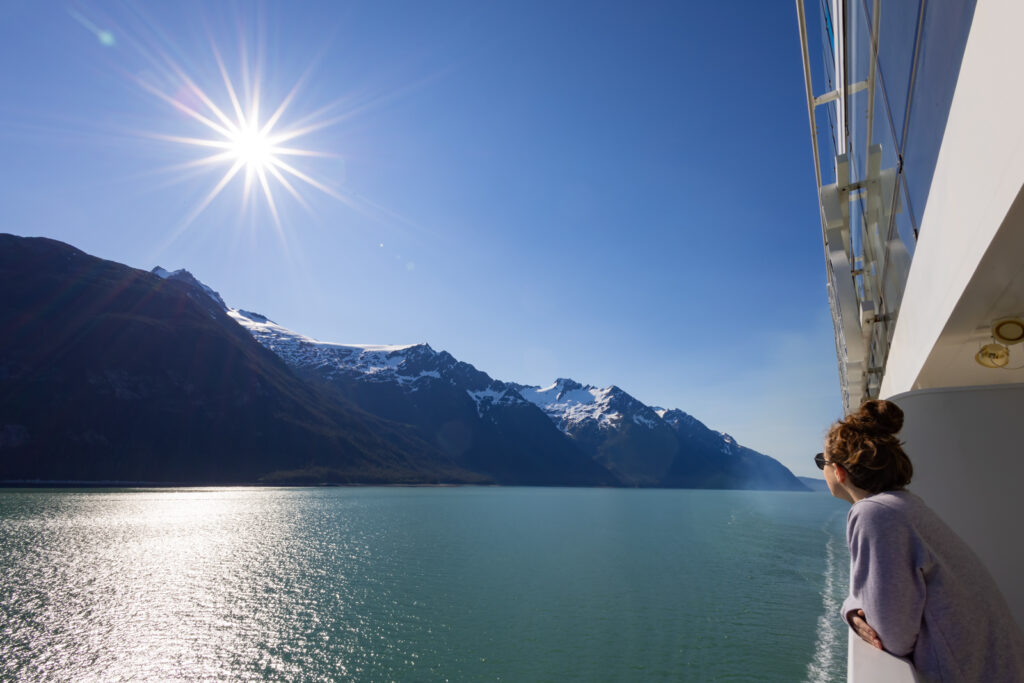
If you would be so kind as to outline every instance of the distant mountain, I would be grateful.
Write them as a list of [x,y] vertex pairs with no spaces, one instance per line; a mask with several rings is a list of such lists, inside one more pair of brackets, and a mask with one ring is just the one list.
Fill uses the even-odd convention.
[[409,427],[377,418],[299,378],[284,362],[258,344],[209,294],[178,276],[165,278],[93,257],[55,240],[0,235],[0,386],[0,480],[128,481],[197,483],[314,482],[486,482],[492,479],[462,468]]
[[673,430],[650,408],[616,386],[600,389],[568,379],[559,379],[547,388],[514,385],[523,397],[543,410],[555,424],[597,462],[611,471],[625,484],[631,486],[663,486],[665,475],[679,454],[680,445]]
[[737,444],[730,436],[709,429],[699,421],[680,410],[666,410],[646,405],[618,387],[599,388],[563,378],[548,387],[514,385],[522,396],[544,410],[556,425],[592,457],[611,471],[626,485],[635,486],[806,490],[789,470],[772,458]]
[[[727,483],[727,488],[806,490],[790,470],[773,458],[737,443],[730,435],[710,429],[694,417],[679,410],[658,411],[660,415],[677,431],[686,446],[686,450],[697,457],[697,461],[706,468],[712,462],[714,470],[705,481]],[[667,482],[674,485],[682,485],[693,477],[692,473],[697,466],[680,460],[666,478]]]

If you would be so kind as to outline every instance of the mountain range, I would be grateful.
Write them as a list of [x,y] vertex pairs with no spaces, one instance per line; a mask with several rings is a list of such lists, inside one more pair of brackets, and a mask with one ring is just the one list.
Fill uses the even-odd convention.
[[430,345],[380,346],[334,344],[308,338],[251,311],[230,308],[216,292],[184,270],[147,272],[92,257],[66,244],[46,239],[0,235],[0,376],[0,481],[60,480],[201,483],[456,483],[529,485],[730,488],[807,490],[782,464],[711,429],[683,411],[647,406],[618,387],[598,388],[563,378],[544,388],[500,381]]

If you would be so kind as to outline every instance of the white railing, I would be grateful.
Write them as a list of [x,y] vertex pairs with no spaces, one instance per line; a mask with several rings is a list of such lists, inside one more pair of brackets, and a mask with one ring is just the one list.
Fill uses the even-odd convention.
[[848,683],[920,683],[913,667],[907,660],[899,658],[869,645],[857,636],[853,631],[849,629],[848,662]]

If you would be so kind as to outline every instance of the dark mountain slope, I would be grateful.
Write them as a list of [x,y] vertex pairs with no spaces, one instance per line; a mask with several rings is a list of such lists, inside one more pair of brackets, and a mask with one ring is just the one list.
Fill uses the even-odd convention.
[[0,479],[163,481],[199,483],[275,481],[404,482],[483,481],[487,478],[469,473],[407,427],[370,416],[335,396],[329,397],[297,378],[279,358],[263,348],[218,306],[186,284],[96,258],[54,240],[0,235],[0,444]]
[[463,385],[431,377],[418,380],[416,392],[391,383],[372,383],[350,378],[335,377],[331,381],[363,408],[379,416],[410,423],[427,440],[435,444],[455,462],[470,470],[487,474],[500,483],[514,485],[558,485],[571,486],[618,485],[618,480],[578,450],[572,442],[559,432],[547,417],[534,406],[522,401],[497,401],[492,405],[481,407],[468,396]]

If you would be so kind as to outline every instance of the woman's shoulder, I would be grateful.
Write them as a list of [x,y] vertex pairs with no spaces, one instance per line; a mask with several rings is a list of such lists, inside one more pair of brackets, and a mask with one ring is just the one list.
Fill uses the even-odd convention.
[[869,496],[853,504],[850,510],[848,518],[851,522],[856,521],[860,523],[891,523],[896,520],[907,520],[918,516],[926,512],[927,508],[921,499],[909,491],[901,490],[880,493]]
[[[893,491],[873,495],[856,502],[851,508],[848,519],[847,530],[847,539],[852,548],[859,543],[881,544],[894,551],[898,548],[906,549],[920,544],[922,521],[928,519],[932,514],[918,497],[906,491]],[[928,524],[924,522],[924,527],[929,528]]]

